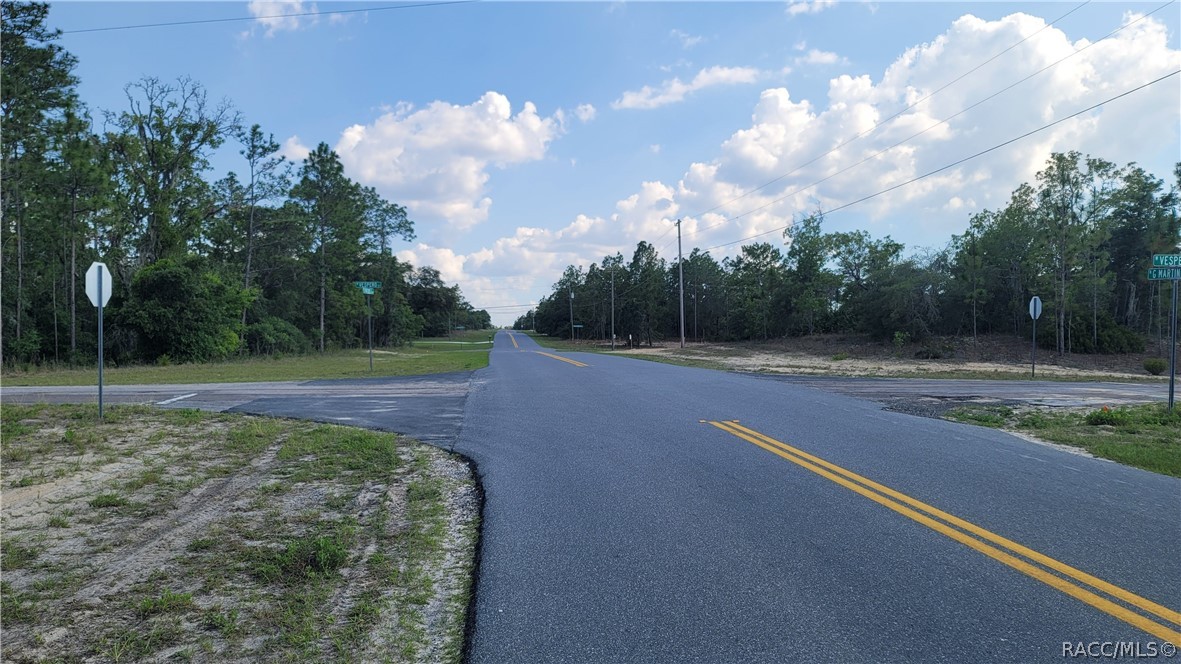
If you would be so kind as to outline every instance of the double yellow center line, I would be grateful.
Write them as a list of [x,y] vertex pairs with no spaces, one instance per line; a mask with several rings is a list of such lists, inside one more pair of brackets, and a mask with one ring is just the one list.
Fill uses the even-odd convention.
[[[873,501],[1104,612],[1159,638],[1181,646],[1181,634],[1173,626],[1181,626],[1181,613],[1170,609],[1077,569],[836,465],[744,426],[734,421],[707,421],[713,426],[775,454],[799,466],[849,489]],[[1100,592],[1165,621],[1165,625],[1095,592]]]
[[514,348],[519,349],[519,345],[515,337],[512,333],[508,333],[508,335],[513,344]]
[[535,353],[554,359],[574,365],[580,367],[586,367],[590,365],[571,359],[539,351],[534,351]]

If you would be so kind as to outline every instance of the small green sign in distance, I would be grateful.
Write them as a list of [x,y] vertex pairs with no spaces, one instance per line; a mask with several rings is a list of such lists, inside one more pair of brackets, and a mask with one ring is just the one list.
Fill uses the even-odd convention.
[[1155,267],[1148,270],[1148,280],[1181,280],[1181,267]]
[[1153,267],[1181,267],[1181,254],[1154,254],[1153,259]]
[[[378,281],[357,281],[353,282],[355,286],[363,290],[368,289],[378,289],[382,287],[382,282]],[[371,294],[371,290],[370,292],[367,294]]]
[[367,287],[362,287],[362,290],[363,294],[370,295],[374,294],[375,290],[375,289]]

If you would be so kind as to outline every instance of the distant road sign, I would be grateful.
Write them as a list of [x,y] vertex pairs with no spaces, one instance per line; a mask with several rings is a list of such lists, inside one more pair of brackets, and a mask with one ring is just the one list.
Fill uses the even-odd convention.
[[1155,267],[1148,270],[1148,280],[1181,280],[1181,267]]
[[1029,307],[1029,312],[1032,319],[1036,320],[1040,317],[1042,310],[1042,302],[1039,296],[1035,296],[1030,300]]
[[1153,267],[1181,267],[1181,254],[1155,254],[1153,257]]
[[382,287],[382,282],[378,281],[353,281],[354,285],[359,288],[363,290],[367,288],[370,289],[378,289]]
[[87,271],[85,277],[85,290],[91,302],[96,307],[100,306],[100,295],[99,278],[100,272],[102,277],[101,294],[101,306],[105,307],[111,298],[112,290],[112,280],[111,275],[106,265],[100,262],[93,262]]

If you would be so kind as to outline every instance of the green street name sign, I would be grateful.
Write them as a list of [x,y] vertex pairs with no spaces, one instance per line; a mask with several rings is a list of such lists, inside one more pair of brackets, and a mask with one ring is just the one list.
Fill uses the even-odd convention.
[[1181,267],[1156,267],[1148,269],[1148,280],[1181,280]]
[[1181,267],[1181,254],[1155,254],[1153,257],[1153,267]]
[[357,287],[363,289],[378,289],[382,287],[382,282],[378,281],[356,281],[352,283]]

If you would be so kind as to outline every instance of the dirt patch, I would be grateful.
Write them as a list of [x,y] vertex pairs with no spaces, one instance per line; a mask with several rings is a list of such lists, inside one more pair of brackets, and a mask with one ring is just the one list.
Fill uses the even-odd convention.
[[[617,352],[697,364],[727,370],[807,375],[896,376],[946,375],[983,376],[1028,375],[1030,368],[1030,348],[1028,342],[1011,337],[987,336],[977,340],[954,338],[936,339],[923,344],[905,344],[898,347],[857,335],[816,335],[762,343],[690,344],[682,350],[677,343],[621,350]],[[1039,349],[1037,373],[1047,378],[1127,380],[1165,380],[1153,377],[1142,368],[1145,358],[1164,356],[1168,349],[1154,346],[1147,353],[1121,355],[1062,355]]]
[[387,434],[263,418],[130,407],[111,408],[101,425],[92,406],[4,406],[0,507],[2,518],[3,661],[127,661],[177,659],[230,661],[323,660],[459,661],[479,518],[475,484],[467,465],[452,455]]

